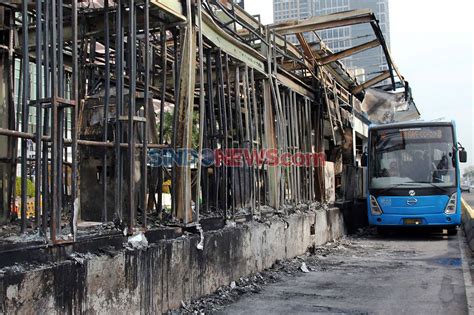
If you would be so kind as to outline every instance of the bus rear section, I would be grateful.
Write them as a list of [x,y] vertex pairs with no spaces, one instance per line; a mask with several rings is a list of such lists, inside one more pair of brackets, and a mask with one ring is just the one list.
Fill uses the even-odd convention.
[[409,124],[394,124],[371,127],[369,131],[368,165],[368,212],[369,224],[381,227],[433,227],[446,228],[453,233],[461,222],[461,196],[459,182],[459,167],[458,150],[453,123],[424,123],[418,122]]

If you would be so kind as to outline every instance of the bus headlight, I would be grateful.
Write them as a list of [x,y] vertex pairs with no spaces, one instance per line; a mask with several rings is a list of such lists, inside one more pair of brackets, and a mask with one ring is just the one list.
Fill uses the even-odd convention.
[[374,215],[381,215],[383,213],[375,197],[371,195],[370,196],[370,204],[371,214]]
[[457,203],[457,193],[453,193],[451,196],[445,209],[445,214],[452,214],[456,213]]

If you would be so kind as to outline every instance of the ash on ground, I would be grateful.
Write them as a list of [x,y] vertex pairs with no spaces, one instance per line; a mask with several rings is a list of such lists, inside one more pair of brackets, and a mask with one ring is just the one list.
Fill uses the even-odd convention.
[[[237,301],[240,297],[251,294],[257,294],[268,284],[278,282],[287,277],[305,276],[306,272],[321,271],[326,271],[333,268],[338,268],[338,263],[325,261],[325,257],[343,254],[347,255],[352,253],[359,252],[359,254],[361,249],[353,244],[352,237],[348,236],[334,242],[330,242],[322,246],[317,246],[310,248],[306,254],[287,260],[277,260],[272,267],[261,272],[244,277],[232,282],[228,285],[221,287],[214,293],[195,300],[187,301],[182,301],[182,307],[176,310],[169,311],[167,314],[171,315],[192,314],[211,314],[220,310],[226,306]],[[356,238],[370,237],[372,231],[366,229],[358,231]],[[344,263],[341,260],[340,264]]]

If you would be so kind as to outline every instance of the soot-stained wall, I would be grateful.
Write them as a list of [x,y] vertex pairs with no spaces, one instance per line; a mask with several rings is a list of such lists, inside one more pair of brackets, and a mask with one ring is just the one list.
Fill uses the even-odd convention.
[[62,313],[66,312],[83,313],[161,313],[180,306],[181,301],[212,293],[219,287],[246,275],[268,268],[278,259],[290,258],[304,253],[310,246],[319,245],[343,235],[344,231],[342,216],[337,208],[294,214],[284,218],[274,218],[262,223],[252,222],[205,233],[204,250],[196,249],[200,239],[197,235],[180,237],[151,243],[146,249],[134,250],[126,248],[116,251],[104,250],[102,254],[70,255],[70,259],[41,266],[32,267],[15,265],[11,268],[4,268],[0,273],[0,291],[1,311],[5,313],[13,312],[30,313]]

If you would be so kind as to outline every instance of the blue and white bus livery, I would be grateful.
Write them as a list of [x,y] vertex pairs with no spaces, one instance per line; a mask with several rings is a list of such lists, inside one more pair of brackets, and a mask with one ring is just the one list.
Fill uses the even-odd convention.
[[395,227],[408,226],[433,227],[447,229],[449,234],[455,234],[461,222],[461,200],[459,163],[466,161],[467,155],[465,150],[456,141],[455,126],[453,122],[412,122],[369,126],[368,152],[364,154],[362,163],[368,169],[367,192],[368,214],[369,224],[379,227]]

